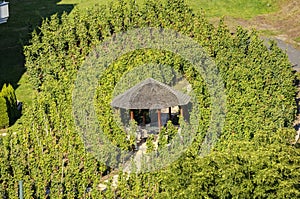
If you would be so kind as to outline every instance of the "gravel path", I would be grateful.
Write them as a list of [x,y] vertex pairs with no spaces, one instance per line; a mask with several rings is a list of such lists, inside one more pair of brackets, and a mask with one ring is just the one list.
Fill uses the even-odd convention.
[[295,48],[291,45],[286,43],[283,41],[279,39],[276,39],[277,42],[279,47],[284,50],[287,50],[287,53],[290,61],[293,65],[295,70],[299,72],[300,72],[300,50],[299,50]]
[[[273,39],[276,41],[277,41],[278,46],[283,50],[287,52],[289,59],[292,64],[294,69],[298,72],[300,72],[300,50],[293,47],[294,46],[278,38]],[[263,38],[266,42],[267,44],[267,41],[270,39]]]

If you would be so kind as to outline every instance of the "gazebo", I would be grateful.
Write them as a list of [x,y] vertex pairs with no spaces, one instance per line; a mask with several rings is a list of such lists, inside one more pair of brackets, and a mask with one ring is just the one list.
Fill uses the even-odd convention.
[[[175,106],[179,106],[180,110],[180,114],[183,116],[183,106],[189,103],[191,97],[183,93],[174,89],[169,86],[158,81],[152,78],[149,78],[145,80],[132,87],[123,93],[115,97],[111,103],[112,107],[117,108],[121,108],[125,109],[130,110],[130,119],[133,120],[134,118],[133,110],[140,109],[157,109],[158,119],[158,127],[160,130],[162,125],[161,122],[161,109],[169,108],[169,119],[171,115],[171,107]],[[145,118],[142,120],[145,121]]]

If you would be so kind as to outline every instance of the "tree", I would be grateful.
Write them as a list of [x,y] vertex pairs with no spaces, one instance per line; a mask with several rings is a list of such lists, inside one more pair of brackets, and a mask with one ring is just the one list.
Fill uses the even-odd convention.
[[1,95],[1,94],[0,92],[0,128],[7,128],[9,125],[9,120],[7,107],[5,98]]
[[[5,110],[6,114],[3,112],[3,116],[2,115],[3,120],[3,127],[8,127],[8,125],[4,125],[7,122],[4,122],[8,116],[9,120],[9,125],[11,125],[19,118],[20,114],[20,113],[17,109],[17,101],[16,97],[15,92],[12,86],[9,83],[8,85],[4,84],[1,90],[0,95],[4,98],[5,102],[5,104],[2,104],[2,111],[3,111]],[[0,101],[3,103],[3,100]]]

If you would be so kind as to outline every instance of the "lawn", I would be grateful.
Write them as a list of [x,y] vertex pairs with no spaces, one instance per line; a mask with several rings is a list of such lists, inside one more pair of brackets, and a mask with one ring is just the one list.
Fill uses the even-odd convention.
[[280,3],[285,0],[190,0],[186,2],[196,11],[200,11],[198,10],[204,9],[207,16],[210,17],[216,17],[229,16],[238,18],[249,19],[258,15],[272,12],[276,11],[279,7]]
[[[50,16],[55,13],[70,12],[76,5],[83,9],[96,4],[103,4],[108,2],[105,0],[46,0],[42,1],[38,0],[28,0],[24,1],[16,0],[10,0],[10,16],[8,20],[8,23],[0,25],[0,34],[1,38],[0,43],[0,51],[1,55],[0,64],[0,88],[2,84],[8,82],[12,84],[16,89],[17,98],[30,106],[33,90],[28,82],[28,78],[26,75],[24,65],[24,57],[22,51],[24,45],[28,44],[30,37],[30,33],[41,24],[42,19]],[[279,2],[286,1],[284,0],[188,0],[186,1],[197,13],[204,8],[207,16],[211,18],[225,16],[229,16],[248,19],[257,15],[272,12],[278,9]],[[146,0],[137,0],[138,3]]]

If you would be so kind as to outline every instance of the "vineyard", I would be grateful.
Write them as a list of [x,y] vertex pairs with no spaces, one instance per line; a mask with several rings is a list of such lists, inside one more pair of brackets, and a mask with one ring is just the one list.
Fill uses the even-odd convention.
[[[104,6],[97,6],[84,10],[76,8],[70,14],[52,15],[49,19],[45,19],[39,29],[33,31],[30,44],[24,47],[27,71],[30,83],[35,89],[34,103],[23,111],[22,120],[7,131],[6,135],[0,137],[0,198],[18,198],[18,180],[24,181],[24,198],[31,198],[300,198],[300,152],[298,144],[292,145],[295,133],[293,125],[296,115],[296,103],[294,99],[296,91],[296,76],[286,54],[273,42],[268,49],[255,31],[250,32],[240,27],[232,34],[221,19],[217,28],[209,23],[204,14],[200,12],[196,14],[182,0],[148,1],[143,4],[137,4],[133,1],[118,0]],[[128,174],[107,165],[92,154],[83,141],[80,130],[76,127],[72,103],[78,72],[85,64],[89,65],[87,58],[92,56],[98,46],[108,41],[113,41],[119,33],[149,27],[161,30],[171,30],[190,38],[202,47],[205,52],[214,62],[223,83],[226,97],[225,123],[221,132],[212,128],[212,137],[220,137],[207,156],[201,156],[202,144],[210,123],[213,101],[207,81],[190,62],[172,51],[147,48],[134,50],[114,59],[111,64],[95,63],[104,65],[100,68],[103,74],[94,85],[95,93],[92,103],[103,134],[118,148],[131,151],[132,143],[126,137],[126,133],[113,118],[111,103],[115,87],[121,80],[121,76],[145,64],[157,64],[169,66],[188,81],[193,89],[198,109],[196,116],[197,127],[194,140],[184,153],[173,163],[153,172],[133,173]],[[166,83],[172,82],[173,78],[171,71],[165,70],[167,76]],[[161,72],[157,67],[145,69],[155,75]],[[113,182],[110,173],[118,174],[117,187]],[[107,190],[102,192],[98,185],[106,183]],[[118,164],[117,157],[110,156],[111,162]],[[166,145],[167,140],[163,140],[161,145]],[[104,56],[96,53],[95,57]]]

